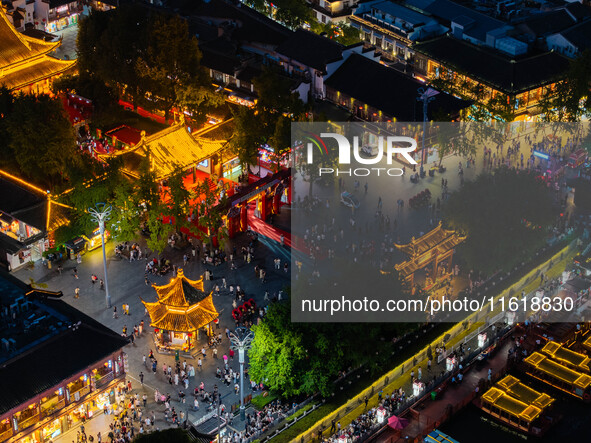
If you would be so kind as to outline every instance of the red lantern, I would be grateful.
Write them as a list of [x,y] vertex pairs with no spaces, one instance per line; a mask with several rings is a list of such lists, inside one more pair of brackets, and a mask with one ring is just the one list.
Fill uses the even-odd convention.
[[192,333],[188,332],[190,333],[187,333],[188,338],[189,337],[192,337]]
[[155,333],[159,333],[159,329],[157,327],[154,331]]

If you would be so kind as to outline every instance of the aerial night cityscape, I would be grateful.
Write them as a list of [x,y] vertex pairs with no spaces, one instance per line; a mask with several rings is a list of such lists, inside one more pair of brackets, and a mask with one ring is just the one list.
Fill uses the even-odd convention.
[[586,0],[29,0],[2,0],[0,12],[0,443],[285,443],[455,443],[588,442],[591,435],[591,3]]

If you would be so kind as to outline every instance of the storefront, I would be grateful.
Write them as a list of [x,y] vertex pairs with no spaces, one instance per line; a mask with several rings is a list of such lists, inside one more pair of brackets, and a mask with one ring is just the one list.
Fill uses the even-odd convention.
[[242,166],[238,157],[236,157],[224,163],[222,167],[223,173],[223,177],[229,179],[233,179],[238,176],[242,174]]
[[182,332],[164,331],[166,330],[155,329],[154,334],[155,342],[158,347],[167,348],[187,352],[193,348],[194,348],[196,342],[191,332],[187,333]]
[[50,16],[56,16],[56,18],[47,21],[45,25],[45,31],[50,33],[58,31],[68,27],[77,25],[79,20],[79,14],[77,4],[77,2],[59,6],[53,10],[50,11]]
[[[90,251],[102,246],[102,239],[99,228],[98,228],[88,235],[89,236],[83,235],[82,238],[86,240],[86,250]],[[105,230],[104,235],[106,243],[110,237],[109,231]]]

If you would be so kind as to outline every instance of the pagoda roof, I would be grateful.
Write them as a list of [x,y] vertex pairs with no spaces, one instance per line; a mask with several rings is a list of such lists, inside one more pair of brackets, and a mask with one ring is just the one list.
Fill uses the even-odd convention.
[[61,42],[45,42],[35,38],[26,36],[18,32],[10,22],[3,8],[0,14],[0,68],[5,68],[18,63],[26,61],[35,56],[49,53],[59,46]]
[[442,244],[451,237],[455,236],[459,238],[463,238],[458,236],[454,230],[446,230],[442,228],[442,223],[439,222],[438,226],[431,231],[418,238],[412,237],[410,242],[404,245],[396,244],[395,245],[398,249],[405,253],[412,258],[413,257],[418,256]]
[[0,83],[10,89],[18,89],[23,87],[57,75],[67,71],[75,65],[76,61],[69,61],[57,59],[46,55],[43,55],[27,60],[27,63],[15,65],[9,68],[0,70]]
[[[146,138],[144,133],[139,143],[130,150],[121,151],[115,154],[123,157],[125,172],[132,176],[137,177],[142,158],[149,156],[152,169],[156,172],[157,179],[163,179],[171,175],[177,167],[188,168],[198,164],[225,148],[227,144],[227,140],[214,140],[203,137],[194,137],[188,130],[183,120]],[[100,157],[106,158],[107,154]]]
[[0,85],[4,85],[10,89],[17,89],[37,82],[61,73],[69,69],[75,65],[76,61],[70,61],[60,60],[47,55],[58,47],[62,42],[47,42],[19,33],[10,22],[4,9],[0,7]]
[[408,260],[395,266],[395,269],[404,277],[410,275],[423,267],[421,259],[424,255],[430,251],[433,253],[443,254],[454,248],[460,243],[464,241],[467,237],[458,235],[455,231],[442,229],[441,221],[436,228],[429,232],[418,238],[412,238],[410,243],[405,245],[395,244],[397,248],[409,256]]
[[219,314],[214,306],[211,293],[207,294],[204,292],[203,279],[191,280],[185,277],[183,270],[179,269],[176,277],[169,283],[165,285],[152,285],[158,294],[158,300],[152,303],[143,301],[151,320],[151,326],[161,329],[178,332],[194,332],[218,318]]

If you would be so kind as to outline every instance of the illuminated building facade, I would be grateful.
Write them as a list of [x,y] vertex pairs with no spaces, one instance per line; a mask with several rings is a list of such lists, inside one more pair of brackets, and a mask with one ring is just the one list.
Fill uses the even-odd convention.
[[0,197],[0,265],[9,270],[13,270],[30,262],[40,260],[43,253],[52,247],[50,235],[57,228],[68,223],[67,213],[69,208],[53,200],[50,193],[5,172],[0,170],[0,186],[3,191]]
[[2,316],[12,318],[11,323],[4,322],[0,330],[2,377],[11,382],[3,384],[0,406],[0,442],[37,443],[50,441],[117,404],[118,398],[117,385],[124,381],[126,361],[122,348],[129,341],[59,299],[63,294],[36,290],[9,276],[0,276],[0,299],[3,307]]

